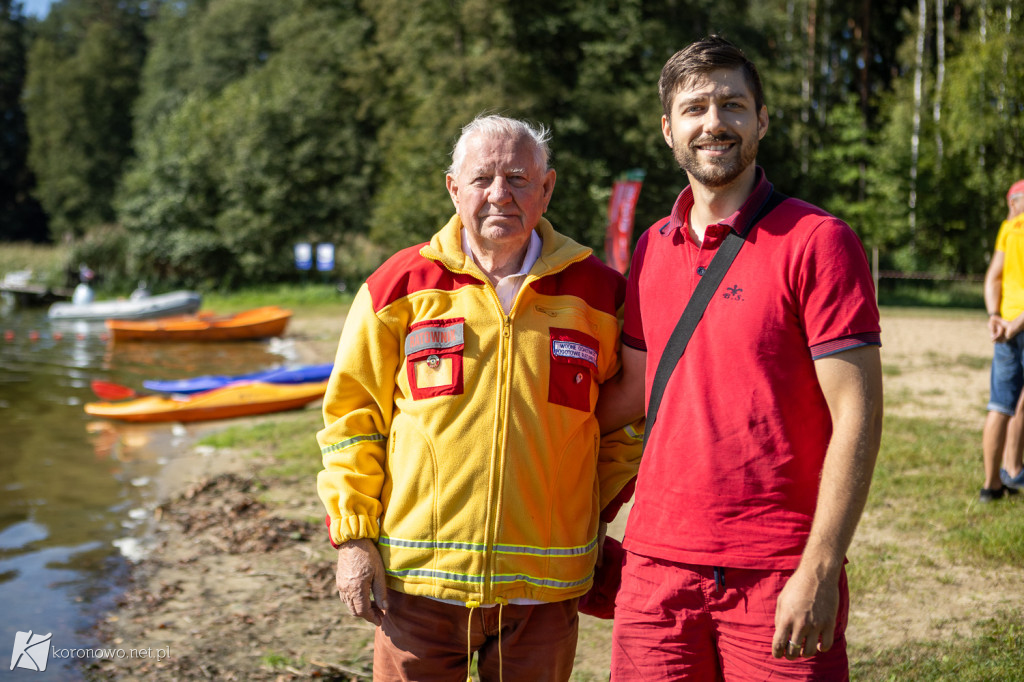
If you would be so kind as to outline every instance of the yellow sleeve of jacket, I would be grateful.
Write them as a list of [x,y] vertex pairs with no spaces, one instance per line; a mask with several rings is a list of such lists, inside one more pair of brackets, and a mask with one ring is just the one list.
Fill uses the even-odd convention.
[[377,539],[382,508],[381,495],[385,479],[384,466],[395,399],[395,378],[400,355],[398,338],[375,316],[368,288],[364,283],[357,293],[345,322],[323,404],[324,428],[316,436],[322,452],[323,469],[316,480],[318,493],[328,512],[330,536],[335,545],[348,540],[363,538]]
[[[642,454],[646,419],[642,417],[629,425],[603,435],[600,441],[597,466],[597,473],[599,488],[601,517],[603,521],[610,521],[624,502],[632,496],[632,485],[626,493],[622,491],[635,479],[638,472]],[[601,379],[602,383],[621,369],[621,345],[616,343],[614,363],[609,374]],[[620,333],[623,321],[624,308],[621,304],[617,311],[618,324]],[[623,493],[623,499],[618,498]]]
[[[600,508],[603,512],[618,496],[621,491],[636,477],[639,467],[643,446],[645,419],[641,418],[635,422],[615,431],[603,435],[601,439],[597,467],[597,473],[600,490]],[[602,515],[603,520],[608,520]]]

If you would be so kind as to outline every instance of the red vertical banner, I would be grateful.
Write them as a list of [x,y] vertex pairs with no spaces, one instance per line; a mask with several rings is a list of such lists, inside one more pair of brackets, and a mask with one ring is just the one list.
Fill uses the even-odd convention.
[[634,213],[642,183],[642,175],[640,180],[632,179],[614,181],[612,193],[609,204],[605,247],[606,263],[625,275],[630,263]]

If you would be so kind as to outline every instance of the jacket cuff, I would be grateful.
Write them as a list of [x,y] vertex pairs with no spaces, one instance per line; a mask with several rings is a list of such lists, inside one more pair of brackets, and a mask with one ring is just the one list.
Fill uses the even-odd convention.
[[343,543],[350,540],[366,538],[376,541],[379,535],[379,525],[377,521],[364,516],[351,515],[342,519],[334,520],[328,515],[325,520],[329,533],[329,540],[332,546],[337,549]]

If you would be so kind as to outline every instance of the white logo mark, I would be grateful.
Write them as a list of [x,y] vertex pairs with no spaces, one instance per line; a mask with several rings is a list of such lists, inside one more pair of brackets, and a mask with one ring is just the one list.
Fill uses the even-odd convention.
[[12,658],[11,669],[20,668],[37,671],[46,671],[50,650],[49,646],[52,634],[40,635],[34,635],[32,631],[25,632],[17,631],[15,637]]

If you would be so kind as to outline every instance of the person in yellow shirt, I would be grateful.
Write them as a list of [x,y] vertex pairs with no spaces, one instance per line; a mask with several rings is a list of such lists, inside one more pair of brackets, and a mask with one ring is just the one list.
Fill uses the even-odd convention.
[[1000,466],[1004,459],[1008,429],[1024,388],[1024,335],[1019,334],[1024,328],[1024,180],[1017,180],[1007,192],[1008,214],[999,231],[994,252],[985,277],[984,294],[988,317],[988,326],[994,349],[990,385],[990,399],[983,433],[984,485],[979,494],[980,502],[989,502],[1017,493],[1019,488],[1024,488],[1024,474],[1021,470],[1019,456],[1010,455],[1012,471]]

